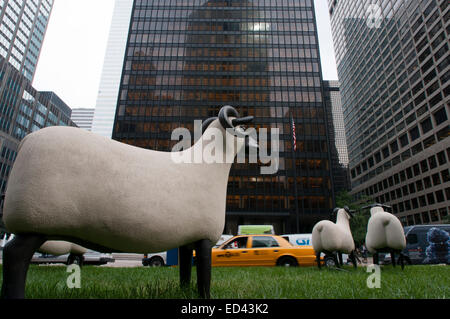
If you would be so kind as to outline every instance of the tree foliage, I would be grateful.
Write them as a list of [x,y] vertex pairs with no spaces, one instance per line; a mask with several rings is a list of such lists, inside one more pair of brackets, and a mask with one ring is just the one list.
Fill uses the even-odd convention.
[[368,197],[364,197],[356,202],[351,195],[347,191],[343,191],[336,196],[336,203],[337,207],[343,207],[348,206],[351,210],[355,211],[354,217],[350,221],[350,225],[352,232],[353,238],[358,246],[364,243],[367,230],[367,226],[370,215],[370,211],[367,209],[363,209],[361,208],[367,205],[373,204],[373,200]]

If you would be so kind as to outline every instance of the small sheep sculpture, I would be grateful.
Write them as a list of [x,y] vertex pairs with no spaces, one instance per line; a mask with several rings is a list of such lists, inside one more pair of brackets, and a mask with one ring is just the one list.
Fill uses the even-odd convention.
[[60,256],[62,255],[69,254],[67,262],[68,264],[77,263],[81,266],[84,259],[83,255],[87,252],[87,249],[76,244],[65,241],[46,241],[38,250],[39,252],[56,256]]
[[[342,263],[342,253],[348,254],[355,268],[357,267],[355,253],[355,246],[350,227],[349,220],[352,218],[353,214],[348,207],[336,208],[333,212],[332,216],[336,215],[336,224],[328,220],[319,221],[313,228],[312,235],[312,244],[317,256],[317,263],[320,270],[321,264],[320,256],[323,251],[327,255],[332,255],[336,265],[338,268]],[[341,259],[338,262],[336,255]]]
[[395,268],[396,265],[395,253],[400,255],[399,259],[402,269],[404,268],[404,260],[405,258],[402,252],[406,247],[406,239],[402,225],[399,219],[392,214],[385,211],[384,208],[388,209],[391,207],[381,204],[375,204],[368,206],[362,208],[364,209],[370,208],[370,212],[371,216],[368,222],[366,238],[366,246],[369,252],[373,254],[374,264],[379,264],[379,253],[385,252],[391,254],[392,263]]
[[[253,117],[240,118],[238,113],[232,106],[225,106],[220,110],[219,117],[206,120],[203,124],[203,135],[190,149],[180,151],[195,154],[216,143],[222,144],[216,150],[224,159],[223,163],[175,163],[170,152],[161,152],[142,149],[114,141],[77,128],[61,127],[50,127],[28,135],[20,144],[18,155],[9,179],[4,208],[4,221],[7,229],[16,235],[13,241],[9,242],[3,251],[3,275],[2,298],[24,298],[26,277],[31,257],[47,240],[62,240],[72,242],[96,251],[141,253],[158,252],[179,247],[180,282],[183,288],[190,284],[193,249],[196,249],[198,291],[202,297],[209,298],[211,275],[211,248],[221,236],[225,222],[226,198],[229,173],[235,157],[246,145],[256,146],[242,126],[252,121]],[[218,131],[222,132],[222,139],[203,138]]]

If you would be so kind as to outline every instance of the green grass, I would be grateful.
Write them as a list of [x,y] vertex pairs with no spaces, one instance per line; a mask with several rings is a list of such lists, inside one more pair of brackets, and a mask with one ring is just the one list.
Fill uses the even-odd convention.
[[[403,272],[399,267],[381,266],[381,289],[369,289],[366,284],[369,274],[364,267],[357,270],[346,268],[342,271],[328,269],[304,268],[213,268],[211,291],[212,298],[219,299],[323,299],[342,298],[347,299],[390,298],[450,298],[450,268],[446,266],[408,266]],[[178,268],[169,267],[159,268],[110,268],[86,266],[81,270],[81,289],[69,289],[65,283],[70,274],[66,272],[66,267],[31,266],[28,274],[26,298],[53,299],[63,298],[126,299],[193,299],[198,298],[196,291],[195,266],[193,269],[191,289],[181,290],[179,286]]]

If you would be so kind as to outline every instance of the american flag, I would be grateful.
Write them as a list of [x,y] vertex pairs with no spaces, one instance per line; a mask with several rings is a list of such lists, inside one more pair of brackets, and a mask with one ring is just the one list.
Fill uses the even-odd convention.
[[293,147],[294,151],[297,151],[297,143],[296,132],[296,128],[295,123],[293,117],[292,118],[292,129],[293,133],[292,131],[293,137]]

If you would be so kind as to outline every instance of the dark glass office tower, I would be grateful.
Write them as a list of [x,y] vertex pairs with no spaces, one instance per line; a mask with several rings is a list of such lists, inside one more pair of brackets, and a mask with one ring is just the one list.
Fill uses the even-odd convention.
[[450,56],[449,52],[450,24],[450,6],[448,0],[350,0],[344,1],[328,0],[340,80],[351,173],[352,193],[358,198],[362,195],[371,196],[375,201],[391,205],[400,218],[404,225],[439,223],[446,221],[450,208],[450,119]]
[[[253,115],[255,128],[278,128],[281,134],[280,149],[280,169],[275,175],[261,175],[257,164],[235,164],[231,173],[228,190],[226,232],[236,232],[239,224],[274,224],[277,233],[298,232],[310,232],[315,221],[328,216],[333,204],[333,195],[328,118],[325,111],[315,16],[312,0],[259,0],[255,1],[217,0],[136,0],[134,3],[112,138],[125,143],[154,150],[170,151],[176,142],[170,140],[174,128],[185,127],[193,131],[194,120],[216,116],[223,105],[234,105],[242,116]],[[292,116],[296,124],[297,152],[293,150]]]

